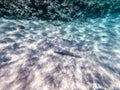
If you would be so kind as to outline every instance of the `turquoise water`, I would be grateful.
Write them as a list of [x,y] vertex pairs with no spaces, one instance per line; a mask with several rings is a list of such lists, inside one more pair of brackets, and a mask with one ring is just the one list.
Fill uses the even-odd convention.
[[[61,90],[120,90],[120,24],[120,14],[115,14],[113,15],[108,15],[104,17],[94,19],[90,19],[85,22],[80,22],[79,19],[72,22],[61,22],[57,21],[53,23],[45,21],[37,20],[16,20],[0,18],[0,75],[0,80],[4,82],[0,82],[0,90],[2,90],[7,86],[13,81],[18,80],[14,78],[11,79],[12,76],[17,77],[18,72],[16,71],[24,67],[23,72],[26,67],[30,69],[34,73],[30,74],[29,72],[28,76],[32,75],[36,75],[35,72],[40,73],[39,78],[37,76],[34,78],[40,80],[49,73],[52,73],[52,76],[58,76],[57,78],[61,80],[65,80],[66,82],[61,82],[61,85],[67,85],[64,89],[62,88]],[[61,68],[64,68],[60,71],[63,72],[70,78],[65,77],[62,73],[57,73],[59,72],[54,73],[52,72],[59,64]],[[37,85],[34,80],[32,83],[36,85],[36,87],[40,88],[44,90],[44,85],[39,87],[39,85],[43,85],[39,82]],[[35,67],[39,65],[43,65],[41,71]],[[17,82],[13,82],[12,86],[16,85]],[[48,81],[40,81],[45,84]],[[11,74],[4,74],[9,71]],[[16,90],[10,86],[11,90]],[[76,84],[75,83],[74,79],[76,80]],[[70,83],[75,84],[74,86]],[[76,78],[73,78],[73,74],[74,76]],[[34,90],[39,90],[38,88]],[[56,88],[52,90],[57,90]],[[43,76],[41,73],[44,73]],[[89,73],[90,77],[88,78]],[[49,85],[48,82],[46,85]],[[22,81],[18,83],[22,83]],[[49,88],[53,88],[52,86]],[[27,80],[29,79],[24,79]],[[34,89],[29,89],[32,90]]]

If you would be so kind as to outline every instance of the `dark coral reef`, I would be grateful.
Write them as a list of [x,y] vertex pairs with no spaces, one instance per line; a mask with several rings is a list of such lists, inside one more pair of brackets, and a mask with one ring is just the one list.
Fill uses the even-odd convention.
[[37,18],[35,17],[45,20],[55,20],[70,21],[79,17],[83,18],[90,17],[94,18],[97,17],[103,16],[107,14],[107,13],[111,13],[118,12],[120,11],[120,0],[87,0],[1,0],[0,3],[0,15],[1,17],[14,18],[24,19],[33,18]]

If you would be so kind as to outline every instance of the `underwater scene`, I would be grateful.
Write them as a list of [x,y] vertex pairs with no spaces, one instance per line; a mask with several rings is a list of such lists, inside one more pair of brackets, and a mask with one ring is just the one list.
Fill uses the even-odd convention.
[[0,90],[120,90],[120,0],[0,0]]

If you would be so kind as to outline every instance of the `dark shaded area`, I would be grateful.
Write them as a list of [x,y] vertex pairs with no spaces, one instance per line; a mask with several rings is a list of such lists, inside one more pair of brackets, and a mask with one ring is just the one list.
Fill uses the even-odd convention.
[[31,50],[33,49],[29,50],[28,59],[28,64],[29,66],[33,66],[33,65],[37,64],[37,63],[39,59],[39,55],[38,57],[39,52],[36,50]]
[[30,84],[34,77],[34,76],[31,78],[29,77],[30,73],[30,69],[27,67],[23,67],[25,68],[20,68],[18,72],[18,76],[16,77],[16,81],[17,83],[21,83],[22,81],[22,85],[19,87],[21,90],[25,90],[28,89],[28,85]]
[[52,42],[48,41],[47,40],[46,38],[45,40],[44,40],[37,45],[37,48],[42,51],[46,51],[54,47],[54,44]]
[[57,77],[52,76],[54,75],[49,75],[49,73],[45,78],[45,80],[47,83],[48,84],[54,88],[59,88],[61,85],[61,80],[58,80]]
[[12,59],[10,58],[12,57],[10,57],[5,54],[8,54],[4,51],[0,51],[0,65],[2,62],[6,62]]
[[95,78],[95,82],[104,87],[108,88],[111,84],[110,80],[111,81],[112,80],[108,77],[100,74],[101,73],[96,72],[95,74],[94,72]]
[[24,19],[37,18],[35,17],[45,20],[53,20],[70,21],[79,18],[79,17],[83,19],[90,18],[88,17],[93,18],[100,17],[106,15],[108,13],[112,13],[112,14],[120,11],[120,0],[104,0],[106,1],[98,0],[88,0],[90,1],[84,0],[1,0],[0,3],[0,15],[1,17],[12,18]]
[[4,63],[4,64],[0,62],[0,69],[8,66],[9,65],[11,65],[15,63],[16,62]]
[[10,60],[11,60],[11,58],[4,55],[5,56],[0,56],[0,62],[6,62]]
[[99,89],[95,89],[98,90],[106,90],[103,88],[97,88]]

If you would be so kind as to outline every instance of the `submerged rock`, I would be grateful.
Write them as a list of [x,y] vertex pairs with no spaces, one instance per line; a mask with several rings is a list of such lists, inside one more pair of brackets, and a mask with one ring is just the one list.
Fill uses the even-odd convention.
[[79,17],[85,19],[89,17],[95,18],[98,17],[106,15],[109,12],[115,13],[120,11],[120,5],[119,7],[120,1],[120,0],[107,0],[103,1],[99,0],[88,0],[90,1],[84,0],[51,0],[3,0],[1,1],[0,2],[0,16],[10,18],[12,18],[27,19],[35,17],[45,20],[55,20],[70,21],[75,19]]

